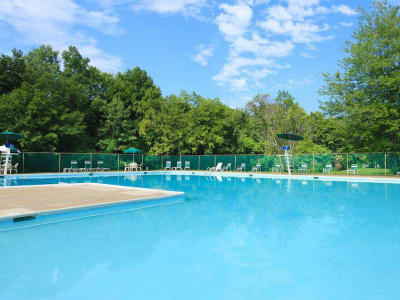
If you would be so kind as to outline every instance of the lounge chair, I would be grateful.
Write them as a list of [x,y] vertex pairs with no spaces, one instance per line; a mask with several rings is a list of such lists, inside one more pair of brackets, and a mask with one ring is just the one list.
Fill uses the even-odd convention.
[[276,166],[272,168],[272,172],[281,172],[281,165],[280,164],[276,164],[278,165],[274,165]]
[[246,171],[246,164],[245,163],[241,163],[241,165],[237,167],[237,171]]
[[124,171],[127,172],[125,171],[130,171],[129,167],[130,169],[130,164],[124,163],[123,162],[124,166]]
[[90,172],[92,168],[91,165],[91,161],[89,160],[85,160],[84,164],[85,166],[84,168],[80,168],[79,171],[84,172]]
[[17,162],[15,165],[11,166],[11,173],[10,171],[11,175],[14,171],[17,175],[18,173],[18,167],[19,163]]
[[327,163],[324,169],[323,167],[323,173],[328,173],[330,174],[333,169],[333,168],[332,164],[328,163],[328,165]]
[[305,163],[304,163],[301,165],[302,166],[298,168],[298,173],[304,172],[302,173],[307,173],[307,169],[308,165]]
[[181,161],[177,161],[177,166],[172,168],[174,170],[182,170],[182,162]]
[[171,170],[171,161],[166,161],[165,171],[166,170],[168,169]]
[[222,169],[225,171],[231,171],[231,163],[227,163],[227,165]]
[[349,175],[349,173],[353,173],[353,175],[357,174],[358,166],[357,164],[352,164],[350,169],[347,170],[347,175]]
[[261,163],[257,163],[255,167],[252,168],[252,172],[261,172]]
[[190,170],[190,161],[185,161],[185,165],[184,170]]
[[66,168],[68,169],[68,172],[77,172],[79,171],[78,166],[78,164],[77,160],[72,160],[70,163],[70,168]]
[[218,162],[216,167],[209,167],[208,166],[207,171],[217,171],[217,172],[219,171],[223,171],[222,162]]
[[97,166],[96,170],[99,171],[108,171],[111,169],[109,168],[104,168],[103,165],[104,167],[104,162],[102,160],[98,160],[100,161],[97,161]]

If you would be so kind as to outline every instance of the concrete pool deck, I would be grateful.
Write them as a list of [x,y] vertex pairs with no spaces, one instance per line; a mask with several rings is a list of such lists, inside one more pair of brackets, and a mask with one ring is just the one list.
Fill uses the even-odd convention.
[[183,195],[183,192],[176,192],[154,189],[150,189],[118,186],[94,183],[78,183],[76,184],[60,184],[25,186],[5,187],[1,189],[0,198],[0,221],[10,219],[73,210],[133,202]]

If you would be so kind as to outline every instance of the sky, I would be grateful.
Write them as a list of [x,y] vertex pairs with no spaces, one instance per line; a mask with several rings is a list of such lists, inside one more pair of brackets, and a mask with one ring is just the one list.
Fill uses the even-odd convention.
[[345,41],[349,40],[358,23],[357,6],[369,8],[372,0],[236,0],[229,1],[201,0],[0,0],[0,53],[8,54],[15,48],[27,51],[41,44],[49,44],[56,50],[62,51],[70,45],[76,46],[83,55],[91,59],[91,64],[106,72],[117,73],[138,66],[146,70],[165,95],[178,94],[183,90],[197,93],[204,97],[215,98],[232,107],[242,107],[257,94],[269,94],[273,99],[279,90],[288,90],[307,112],[318,110],[320,100],[325,100],[317,93],[324,83],[322,73],[332,73],[338,70],[338,62],[344,55]]

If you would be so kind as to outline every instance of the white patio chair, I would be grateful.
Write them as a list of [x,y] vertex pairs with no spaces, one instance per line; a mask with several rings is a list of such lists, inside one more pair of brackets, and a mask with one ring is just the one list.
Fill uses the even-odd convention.
[[190,161],[185,161],[185,165],[184,170],[190,170]]
[[323,173],[326,173],[330,174],[333,169],[333,167],[331,163],[327,163],[329,164],[326,164],[325,168],[323,168]]
[[301,167],[298,168],[298,173],[304,172],[302,173],[307,173],[307,166],[309,166],[305,163],[304,162],[301,166]]
[[353,173],[351,174],[356,175],[358,170],[358,165],[356,164],[352,164],[350,169],[347,170],[347,175],[349,175],[349,173]]
[[257,163],[255,167],[252,168],[252,172],[261,172],[261,163]]

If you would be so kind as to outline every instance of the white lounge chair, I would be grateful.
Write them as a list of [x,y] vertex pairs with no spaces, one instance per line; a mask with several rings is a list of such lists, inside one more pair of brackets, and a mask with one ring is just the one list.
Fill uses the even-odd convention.
[[90,172],[92,168],[91,165],[91,161],[89,160],[85,160],[84,164],[85,166],[84,168],[80,168],[79,171],[84,172]]
[[171,161],[166,161],[165,171],[166,170],[168,169],[171,170]]
[[177,161],[177,166],[172,168],[174,170],[182,170],[182,162],[181,161]]
[[307,169],[308,165],[305,163],[304,163],[301,165],[302,166],[298,168],[298,173],[304,172],[302,173],[307,173]]
[[333,169],[333,167],[331,163],[327,163],[329,164],[326,164],[325,168],[323,168],[323,173],[326,173],[330,174]]
[[246,171],[246,164],[245,163],[241,163],[241,165],[237,167],[237,171]]
[[185,161],[185,165],[184,170],[190,170],[190,161]]
[[68,168],[69,170],[67,171],[72,172],[77,172],[79,171],[78,167],[78,163],[77,160],[72,160],[70,164],[70,168]]
[[231,163],[227,163],[227,165],[222,169],[225,171],[231,171]]
[[272,172],[281,172],[281,165],[280,164],[276,164],[278,165],[274,165],[276,166],[272,168]]
[[349,175],[349,173],[353,173],[353,175],[357,174],[358,169],[358,165],[356,164],[352,164],[350,169],[347,170],[347,175]]
[[97,161],[97,166],[96,170],[99,171],[108,171],[111,169],[109,168],[104,168],[104,162],[102,160],[98,160],[100,161]]
[[18,167],[19,163],[17,162],[16,164],[11,167],[11,173],[10,171],[11,175],[14,171],[17,175],[18,173]]
[[218,162],[216,167],[209,167],[208,166],[207,171],[217,171],[217,172],[219,171],[223,171],[222,162]]
[[255,167],[252,168],[252,172],[261,172],[261,163],[257,163]]

